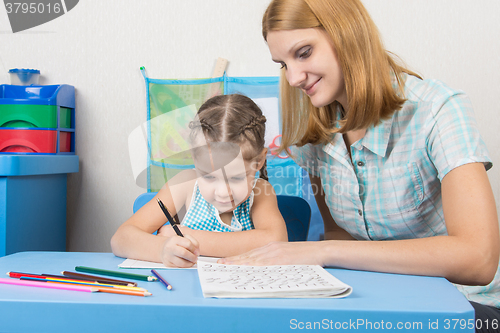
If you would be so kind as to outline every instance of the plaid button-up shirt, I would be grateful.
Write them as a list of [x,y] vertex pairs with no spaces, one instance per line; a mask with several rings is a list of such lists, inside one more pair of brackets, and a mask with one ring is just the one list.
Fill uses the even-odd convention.
[[[412,76],[406,76],[405,95],[407,100],[401,110],[395,112],[391,118],[367,129],[365,136],[350,146],[351,159],[341,133],[334,135],[330,143],[323,145],[309,145],[291,149],[296,162],[312,175],[320,177],[325,196],[325,200],[336,223],[358,240],[385,240],[419,238],[447,234],[441,199],[441,180],[451,170],[467,163],[482,162],[487,170],[492,166],[486,147],[479,133],[470,100],[462,91],[453,90],[437,80],[421,80]],[[500,286],[496,282],[495,300],[470,299],[500,307]],[[473,294],[481,293],[488,287],[481,287]],[[497,271],[496,281],[500,280],[500,275]],[[466,290],[459,287],[468,297]]]

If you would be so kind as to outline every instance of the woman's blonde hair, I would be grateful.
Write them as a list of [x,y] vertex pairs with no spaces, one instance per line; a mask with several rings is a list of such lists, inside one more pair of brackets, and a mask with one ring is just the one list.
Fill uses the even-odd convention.
[[[403,73],[420,77],[396,62],[388,51],[383,46],[378,30],[367,11],[359,0],[272,0],[263,17],[262,26],[263,37],[267,42],[267,34],[272,31],[317,28],[324,30],[330,38],[337,55],[344,77],[349,109],[343,110],[337,102],[320,108],[314,107],[307,96],[299,89],[289,85],[285,76],[285,69],[281,70],[280,90],[282,117],[283,121],[282,128],[283,133],[280,150],[285,150],[292,145],[302,146],[308,143],[323,144],[330,142],[333,133],[342,133],[378,124],[381,120],[389,117],[396,111],[400,109],[405,101],[403,93],[404,80]],[[393,87],[393,78],[397,80],[398,90]],[[336,126],[338,109],[341,113],[340,120]]]

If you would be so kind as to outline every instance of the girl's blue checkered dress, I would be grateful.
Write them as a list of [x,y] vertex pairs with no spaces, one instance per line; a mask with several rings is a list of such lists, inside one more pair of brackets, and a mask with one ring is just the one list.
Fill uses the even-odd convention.
[[198,184],[196,182],[190,206],[181,224],[192,229],[201,230],[222,232],[241,231],[255,229],[250,217],[250,212],[253,202],[254,193],[253,190],[249,197],[243,202],[233,211],[233,215],[230,226],[222,222],[220,218],[219,211],[211,204],[206,201],[200,193]]

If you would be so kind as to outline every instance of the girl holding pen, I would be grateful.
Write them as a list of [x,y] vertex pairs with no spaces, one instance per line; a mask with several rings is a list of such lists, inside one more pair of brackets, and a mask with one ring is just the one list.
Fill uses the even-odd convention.
[[[274,241],[287,241],[286,226],[278,208],[275,192],[267,180],[266,163],[267,150],[264,146],[265,123],[266,119],[259,107],[248,97],[237,94],[212,97],[199,108],[196,119],[191,122],[190,142],[195,169],[182,171],[166,183],[154,198],[140,209],[117,230],[111,241],[112,251],[118,256],[160,262],[172,267],[189,267],[196,263],[198,255],[221,257],[239,254]],[[162,226],[167,222],[164,214],[158,205],[157,198],[163,203],[170,216],[184,215],[179,230],[184,237],[177,236],[171,226]],[[152,233],[159,229],[158,236]],[[258,171],[261,178],[255,178]]]

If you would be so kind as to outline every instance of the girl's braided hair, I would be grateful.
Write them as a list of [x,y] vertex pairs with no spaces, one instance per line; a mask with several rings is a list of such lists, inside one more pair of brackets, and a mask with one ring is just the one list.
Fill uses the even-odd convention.
[[[189,126],[192,130],[191,135],[192,140],[201,130],[204,135],[207,142],[226,142],[238,144],[242,152],[245,161],[251,161],[258,157],[264,148],[265,142],[265,126],[266,118],[262,113],[261,109],[248,97],[240,94],[231,94],[212,97],[203,104],[198,111],[197,116],[197,120],[191,122]],[[267,174],[266,161],[259,171],[260,177],[268,181]]]

